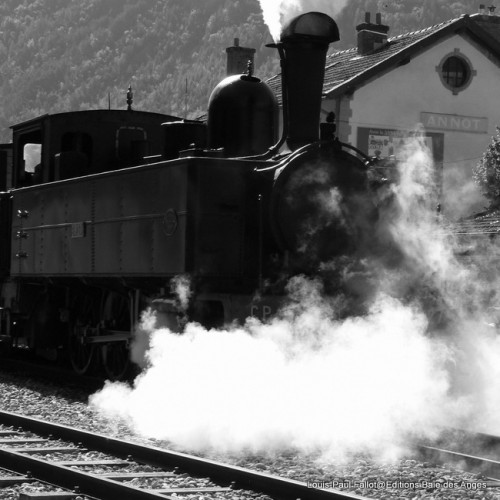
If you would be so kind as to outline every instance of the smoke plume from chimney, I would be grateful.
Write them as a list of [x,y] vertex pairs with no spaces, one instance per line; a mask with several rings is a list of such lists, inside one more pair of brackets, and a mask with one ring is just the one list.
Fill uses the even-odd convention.
[[347,3],[347,0],[259,0],[260,5],[263,13],[264,21],[268,27],[274,41],[278,42],[282,26],[295,16],[308,12],[313,11],[325,13],[333,18],[338,15]]

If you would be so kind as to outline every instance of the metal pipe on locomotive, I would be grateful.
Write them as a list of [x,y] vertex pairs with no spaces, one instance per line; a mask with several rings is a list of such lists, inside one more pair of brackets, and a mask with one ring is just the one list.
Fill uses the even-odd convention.
[[[375,211],[369,192],[365,158],[335,138],[334,123],[319,124],[326,54],[329,44],[340,39],[336,22],[324,14],[313,12],[296,17],[283,29],[280,41],[276,44],[282,63],[283,137],[278,141],[277,100],[268,86],[250,73],[228,77],[214,89],[209,102],[207,123],[133,110],[102,110],[46,115],[13,127],[13,144],[3,146],[3,169],[11,171],[11,183],[0,195],[0,280],[1,284],[0,335],[10,346],[23,345],[41,352],[63,352],[78,373],[86,373],[100,359],[109,377],[121,377],[128,367],[128,344],[142,309],[151,305],[175,328],[180,316],[212,327],[255,314],[265,318],[282,301],[286,280],[297,273],[316,274],[320,263],[337,255],[359,252],[373,236],[370,224]],[[189,276],[192,296],[187,308],[179,302],[171,286],[173,277]],[[26,167],[25,150],[32,143],[41,147],[40,162],[32,171]],[[13,162],[6,161],[11,150]]]

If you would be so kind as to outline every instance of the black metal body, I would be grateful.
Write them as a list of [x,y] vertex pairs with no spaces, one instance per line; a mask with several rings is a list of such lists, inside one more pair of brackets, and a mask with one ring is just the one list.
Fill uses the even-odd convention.
[[[82,374],[91,367],[98,347],[106,364],[121,353],[107,346],[114,340],[124,346],[143,308],[158,303],[172,325],[182,313],[211,327],[257,314],[266,319],[277,308],[287,280],[294,273],[315,273],[321,260],[357,248],[366,235],[372,205],[357,203],[368,191],[364,162],[331,137],[319,143],[319,119],[325,55],[329,43],[338,39],[336,23],[324,14],[312,13],[298,17],[285,29],[278,47],[284,59],[284,104],[289,150],[273,161],[265,152],[275,140],[276,102],[269,88],[250,74],[231,77],[213,92],[208,123],[184,121],[168,115],[132,111],[104,110],[46,115],[13,127],[13,153],[9,191],[0,195],[0,335],[10,335],[14,344],[23,343],[34,349],[60,349],[69,346],[73,367]],[[176,302],[170,286],[172,278],[188,275],[193,293],[189,308]],[[318,200],[330,195],[337,192],[338,210],[327,212]],[[225,151],[202,149],[207,144]],[[319,226],[311,236],[310,225]],[[340,219],[349,221],[349,230]]]
[[11,245],[7,243],[10,239],[11,231],[11,197],[10,193],[0,193],[0,280],[4,280],[8,276],[10,268],[10,259]]

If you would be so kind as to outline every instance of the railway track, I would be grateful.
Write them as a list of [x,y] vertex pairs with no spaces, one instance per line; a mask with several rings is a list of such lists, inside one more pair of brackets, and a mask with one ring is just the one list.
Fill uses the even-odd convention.
[[458,429],[449,429],[440,436],[439,440],[430,444],[419,445],[418,450],[423,458],[438,463],[451,463],[458,464],[470,471],[483,476],[489,487],[498,487],[500,493],[500,437],[483,433],[474,432]]
[[184,454],[132,443],[32,418],[0,411],[0,467],[17,473],[20,481],[26,478],[29,470],[29,478],[34,478],[75,492],[75,486],[80,494],[100,499],[113,499],[142,500],[159,498],[186,499],[195,498],[234,499],[260,499],[293,500],[352,499],[365,500],[362,496],[337,491],[313,488],[304,483],[269,475]]

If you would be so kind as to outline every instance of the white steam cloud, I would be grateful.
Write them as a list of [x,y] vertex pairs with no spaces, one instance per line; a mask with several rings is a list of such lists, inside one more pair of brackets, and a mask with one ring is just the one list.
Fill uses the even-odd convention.
[[[377,286],[363,314],[341,319],[339,308],[342,298],[324,294],[318,281],[296,276],[289,283],[290,304],[267,324],[250,317],[245,325],[207,330],[198,324],[188,323],[182,336],[156,326],[154,315],[145,312],[140,330],[147,336],[144,369],[132,385],[109,383],[91,398],[91,404],[110,417],[121,417],[142,435],[167,440],[184,449],[230,451],[276,451],[290,447],[338,456],[360,451],[387,455],[409,437],[435,436],[440,426],[470,424],[493,431],[500,406],[500,339],[488,323],[497,301],[498,278],[492,271],[500,259],[489,240],[466,263],[456,258],[457,243],[444,233],[435,209],[433,167],[428,151],[417,140],[401,166],[400,182],[388,195],[391,200],[379,222],[382,232],[392,235],[394,255],[384,255],[365,265],[377,279]],[[180,290],[187,290],[186,283],[180,282]]]
[[347,0],[259,0],[265,22],[269,29],[273,40],[277,42],[279,40],[282,27],[295,16],[312,11],[321,12],[329,15],[333,18],[338,15],[343,8],[347,4]]
[[438,341],[428,341],[424,336],[426,321],[423,315],[388,297],[380,297],[366,317],[336,322],[327,317],[327,304],[313,300],[301,304],[300,311],[292,311],[266,325],[252,319],[244,328],[209,332],[191,323],[181,337],[161,330],[152,331],[151,348],[148,355],[152,367],[136,379],[133,388],[118,384],[108,385],[91,401],[108,415],[118,415],[132,422],[139,433],[151,437],[166,439],[184,448],[194,449],[274,451],[291,446],[307,451],[319,450],[331,454],[359,449],[373,451],[387,445],[387,437],[395,441],[403,430],[417,431],[447,422],[442,412],[437,410],[446,396],[449,384],[444,366],[448,355],[448,349]]

